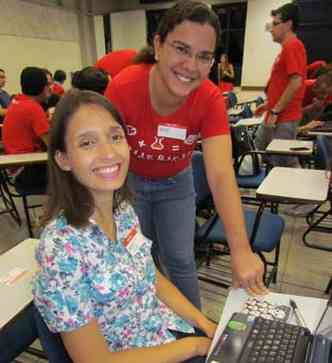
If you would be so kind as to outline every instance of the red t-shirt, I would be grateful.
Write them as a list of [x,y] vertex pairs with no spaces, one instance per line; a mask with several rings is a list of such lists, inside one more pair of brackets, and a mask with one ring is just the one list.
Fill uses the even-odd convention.
[[[308,79],[306,80],[305,81],[305,90],[304,97],[302,102],[302,106],[305,107],[312,104],[315,97],[315,96],[312,89],[313,89],[313,85],[316,83],[316,79]],[[325,107],[331,103],[332,103],[332,94],[330,94],[326,96],[324,100],[324,107]]]
[[[155,179],[174,176],[190,164],[193,150],[199,137],[205,139],[210,137],[229,133],[229,128],[224,99],[220,91],[213,83],[208,80],[203,81],[200,87],[191,93],[183,105],[175,112],[166,116],[160,116],[153,108],[150,101],[149,88],[149,77],[151,66],[147,65],[134,65],[125,70],[109,84],[105,94],[120,112],[128,127],[128,140],[131,150],[130,170],[136,174],[145,177]],[[160,125],[182,135],[182,139],[166,137],[161,132]]]
[[101,58],[96,62],[95,67],[102,69],[111,75],[112,79],[123,69],[127,67],[132,64],[133,60],[137,53],[136,50],[130,49],[120,50],[111,52],[107,54]]
[[46,114],[40,104],[30,97],[23,94],[19,94],[14,98],[9,107],[3,124],[2,135],[5,151],[8,154],[14,154],[36,152],[42,150],[42,141],[40,137],[48,132],[49,128],[49,123]]
[[316,78],[315,75],[315,74],[319,68],[327,66],[326,65],[326,62],[322,60],[318,60],[312,63],[307,66],[307,78],[310,79]]
[[55,82],[54,82],[52,86],[52,90],[51,88],[52,93],[56,94],[60,96],[63,96],[65,92],[63,87],[59,84]]
[[306,77],[307,58],[306,51],[302,42],[297,37],[293,37],[282,45],[281,53],[279,54],[274,63],[267,88],[268,109],[272,109],[276,104],[285,90],[289,82],[290,76],[297,74],[302,77],[302,85],[293,98],[279,116],[277,122],[277,123],[301,120],[302,114],[302,102],[304,95],[304,81]]

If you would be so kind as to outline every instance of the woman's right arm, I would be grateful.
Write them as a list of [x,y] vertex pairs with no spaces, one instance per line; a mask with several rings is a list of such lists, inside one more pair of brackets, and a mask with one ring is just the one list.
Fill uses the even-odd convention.
[[195,356],[202,356],[207,355],[211,340],[204,337],[191,337],[185,338],[158,346],[153,347],[129,349],[121,352],[110,352],[105,340],[98,327],[96,320],[93,320],[84,326],[71,332],[64,332],[60,334],[67,351],[74,363],[91,363],[92,360],[95,363],[138,363],[142,362],[157,363],[175,363],[184,361]]

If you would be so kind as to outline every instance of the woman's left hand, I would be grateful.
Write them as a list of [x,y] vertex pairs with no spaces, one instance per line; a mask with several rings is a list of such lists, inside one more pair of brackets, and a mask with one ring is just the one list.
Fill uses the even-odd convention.
[[213,322],[205,317],[203,318],[198,327],[200,329],[210,338],[212,339],[214,336],[215,332],[217,328],[217,325]]

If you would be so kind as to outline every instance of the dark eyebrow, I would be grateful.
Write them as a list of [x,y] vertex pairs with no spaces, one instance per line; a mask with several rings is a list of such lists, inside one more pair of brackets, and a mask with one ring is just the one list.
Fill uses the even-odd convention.
[[[175,45],[180,45],[186,48],[191,50],[191,46],[183,42],[178,40],[174,40],[172,43]],[[210,55],[213,56],[214,54],[215,53],[207,50],[203,50],[198,53],[200,54]]]

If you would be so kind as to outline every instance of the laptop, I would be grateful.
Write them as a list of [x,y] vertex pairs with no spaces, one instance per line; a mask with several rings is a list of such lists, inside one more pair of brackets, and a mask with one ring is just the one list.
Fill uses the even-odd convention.
[[232,316],[209,357],[206,363],[270,363],[274,362],[283,363],[332,363],[332,296],[328,302],[313,334],[306,328],[276,320],[271,320],[261,317],[256,317],[241,313],[234,313]]

